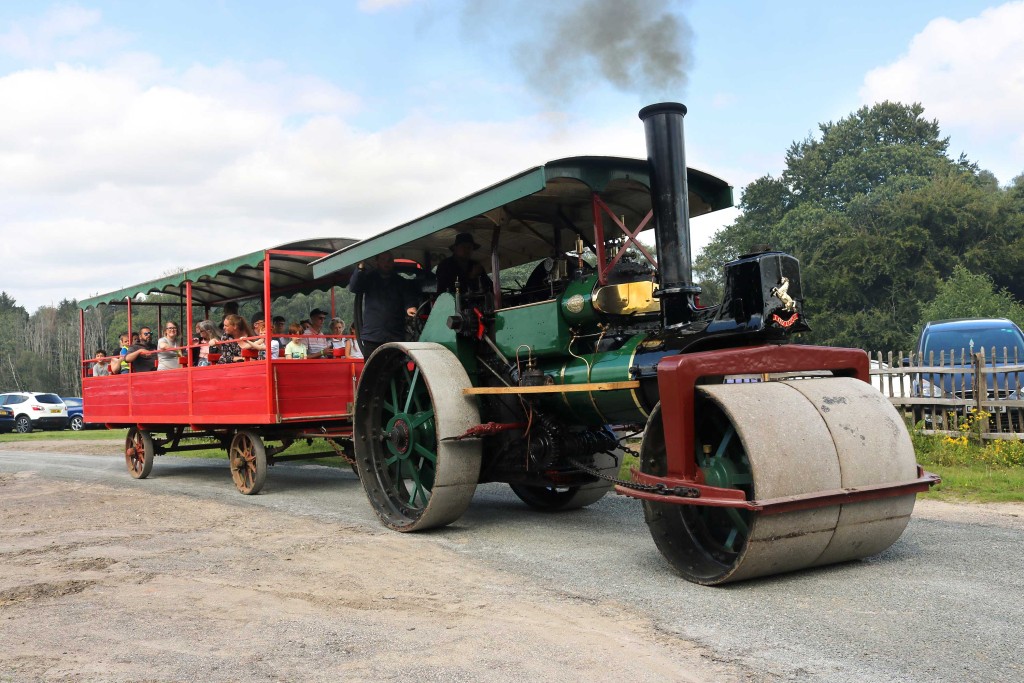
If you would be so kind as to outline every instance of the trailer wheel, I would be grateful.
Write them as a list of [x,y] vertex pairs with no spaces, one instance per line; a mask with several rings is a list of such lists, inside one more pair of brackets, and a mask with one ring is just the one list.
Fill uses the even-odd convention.
[[455,355],[439,344],[402,342],[382,345],[364,365],[357,390],[354,417],[356,432],[355,449],[358,474],[375,512],[387,527],[400,531],[413,531],[446,525],[459,518],[470,504],[479,476],[482,446],[478,439],[454,440],[480,422],[478,408],[473,400],[463,394],[463,389],[471,386],[467,373]]
[[249,430],[239,430],[233,437],[229,450],[229,461],[233,480],[236,487],[242,494],[251,495],[258,493],[262,488],[265,482],[267,473],[267,459],[265,447],[259,435]]
[[141,430],[136,427],[131,427],[127,433],[125,445],[125,457],[128,470],[133,478],[142,479],[147,478],[152,469],[155,451],[153,441],[149,431]]
[[[821,379],[698,387],[695,405],[696,459],[706,484],[745,491],[747,499],[771,499],[843,488],[913,481],[917,475],[913,448],[902,421],[888,400],[866,383],[850,378]],[[689,581],[710,585],[866,557],[883,551],[897,540],[908,523],[916,497],[912,494],[774,514],[738,510],[734,508],[644,501],[645,518],[657,546],[676,571]],[[651,414],[641,452],[641,471],[662,475],[667,471],[661,405]]]

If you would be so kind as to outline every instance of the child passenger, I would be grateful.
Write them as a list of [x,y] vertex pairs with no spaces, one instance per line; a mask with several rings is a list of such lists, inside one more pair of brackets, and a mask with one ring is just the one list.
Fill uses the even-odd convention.
[[95,356],[95,361],[92,367],[92,372],[93,376],[107,376],[111,373],[109,369],[110,365],[109,361],[105,360],[106,352],[102,349],[97,349]]
[[301,336],[303,335],[303,326],[299,323],[293,323],[289,328],[289,334],[298,336],[291,339],[285,348],[285,357],[291,359],[303,359],[307,358],[307,348]]

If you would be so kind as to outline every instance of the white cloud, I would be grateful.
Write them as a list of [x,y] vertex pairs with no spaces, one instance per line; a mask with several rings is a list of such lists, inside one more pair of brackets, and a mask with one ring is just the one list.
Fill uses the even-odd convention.
[[33,63],[80,59],[109,52],[128,42],[129,38],[126,34],[102,25],[100,12],[75,6],[54,6],[39,18],[26,21],[14,22],[6,33],[0,34],[0,54],[6,54],[26,62]]
[[0,287],[29,309],[68,298],[80,298],[134,284],[179,267],[192,267],[292,240],[323,236],[368,237],[548,159],[577,154],[643,155],[643,129],[629,117],[618,129],[568,125],[558,115],[486,123],[415,111],[388,128],[368,132],[353,125],[349,116],[360,108],[360,99],[322,80],[289,72],[277,64],[196,66],[178,74],[147,55],[132,55],[103,70],[67,65],[21,71],[0,78],[0,190],[0,221],[6,233],[0,244]]
[[[1024,110],[1024,42],[1021,37],[1024,26],[1024,2],[1012,2],[983,11],[979,16],[958,22],[945,18],[935,19],[913,38],[906,53],[893,63],[873,70],[866,75],[860,94],[863,102],[870,103],[887,99],[906,102],[919,101],[925,106],[926,116],[938,119],[945,133],[952,134],[954,148],[960,143],[969,157],[994,171],[1004,182],[1024,170],[1024,138],[1020,124]],[[960,149],[950,149],[955,155]]]

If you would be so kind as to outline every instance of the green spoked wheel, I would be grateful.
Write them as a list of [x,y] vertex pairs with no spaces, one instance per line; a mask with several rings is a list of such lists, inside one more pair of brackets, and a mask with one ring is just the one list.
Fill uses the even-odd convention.
[[381,347],[365,365],[357,389],[354,419],[358,436],[355,442],[357,468],[367,496],[380,519],[390,528],[401,531],[412,531],[445,525],[459,518],[468,506],[479,478],[481,447],[479,439],[454,440],[479,423],[479,412],[473,399],[464,395],[462,390],[471,386],[468,376],[458,359],[441,345],[430,343],[391,343]]
[[[902,420],[890,403],[867,383],[848,378],[699,386],[695,403],[695,458],[705,484],[742,490],[748,500],[763,500],[870,485],[907,483],[917,478],[914,451]],[[899,538],[913,510],[914,494],[773,514],[722,507],[644,502],[645,518],[657,546],[676,571],[692,582],[711,585],[865,557],[885,550]],[[651,415],[641,453],[641,470],[661,476],[667,470],[661,405]]]
[[253,495],[259,492],[265,484],[268,464],[265,447],[259,435],[249,430],[239,430],[233,437],[229,450],[229,461],[233,482],[240,493],[247,495]]
[[125,457],[128,470],[132,477],[138,479],[144,479],[149,475],[152,469],[155,451],[151,435],[148,431],[139,429],[131,426],[126,436],[125,447]]

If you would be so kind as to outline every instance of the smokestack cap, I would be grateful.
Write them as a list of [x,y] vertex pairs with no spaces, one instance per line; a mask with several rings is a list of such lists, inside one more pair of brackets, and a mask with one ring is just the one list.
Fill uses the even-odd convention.
[[639,111],[638,115],[641,120],[645,120],[650,117],[658,114],[677,113],[684,115],[688,112],[685,105],[675,102],[664,102],[649,105],[644,107]]

